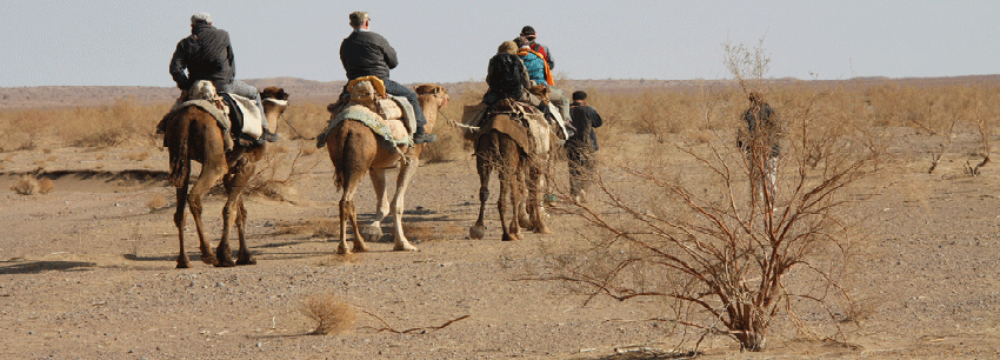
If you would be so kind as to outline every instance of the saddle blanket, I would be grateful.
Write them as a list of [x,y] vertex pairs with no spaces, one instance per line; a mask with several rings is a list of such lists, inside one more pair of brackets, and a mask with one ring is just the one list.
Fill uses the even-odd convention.
[[[242,132],[250,136],[254,139],[259,139],[263,132],[262,121],[263,117],[255,101],[242,96],[229,94],[235,100],[243,114],[244,124]],[[184,102],[175,108],[179,110],[191,106],[195,106],[209,113],[215,118],[221,129],[231,129],[231,123],[228,116],[212,102],[205,100],[198,99]]]
[[[374,133],[385,141],[379,143],[389,150],[401,146],[413,146],[412,134],[416,129],[416,119],[413,107],[405,97],[399,96],[389,96],[399,109],[395,112],[387,109],[390,117],[399,117],[395,119],[386,119],[365,106],[358,104],[353,104],[337,114],[333,115],[327,127],[318,137],[317,147],[325,146],[325,139],[331,130],[344,120],[353,120],[361,122],[370,128]],[[384,108],[388,108],[387,104],[383,103]]]

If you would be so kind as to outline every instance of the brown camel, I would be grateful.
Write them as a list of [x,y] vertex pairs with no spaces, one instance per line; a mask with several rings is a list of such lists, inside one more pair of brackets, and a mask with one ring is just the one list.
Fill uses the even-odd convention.
[[[340,213],[340,242],[337,253],[348,254],[354,251],[363,252],[368,250],[363,233],[367,232],[371,236],[381,236],[381,222],[391,211],[394,221],[393,234],[395,251],[414,251],[418,249],[411,245],[403,233],[402,220],[406,188],[419,166],[419,157],[424,144],[420,144],[407,148],[403,145],[398,149],[403,152],[388,150],[378,144],[375,133],[363,123],[356,121],[342,121],[331,130],[326,139],[327,148],[336,171],[335,180],[337,189],[343,191],[339,207]],[[369,171],[377,199],[378,208],[376,217],[364,232],[358,225],[357,215],[353,200],[362,177]],[[443,87],[431,84],[417,86],[416,92],[427,122],[424,128],[427,133],[433,133],[439,109],[446,106],[449,96]],[[390,205],[386,184],[385,169],[400,168],[396,183],[396,190],[393,200]],[[348,220],[353,228],[355,236],[353,250],[347,246],[347,224]]]
[[[488,125],[474,143],[478,172],[481,182],[479,197],[481,203],[479,216],[474,226],[470,228],[470,238],[479,239],[484,237],[486,229],[484,223],[485,204],[489,197],[489,182],[493,168],[497,169],[500,183],[500,192],[498,202],[503,241],[521,240],[520,228],[532,229],[537,233],[547,234],[551,233],[544,220],[544,213],[541,207],[541,191],[544,187],[544,176],[548,168],[549,154],[536,154],[527,152],[509,134],[490,126],[505,121],[519,122],[520,120],[511,118],[512,115],[504,113],[493,113],[485,123]],[[505,217],[508,205],[508,196],[512,214],[509,226],[505,226]],[[547,102],[547,93],[532,89],[534,93]],[[502,100],[500,106],[515,106],[512,100]],[[524,198],[525,190],[528,196]]]
[[[214,117],[203,109],[195,106],[189,106],[170,114],[171,118],[166,120],[165,139],[169,152],[171,167],[170,181],[177,189],[177,209],[174,216],[174,222],[178,229],[180,249],[177,259],[177,268],[190,268],[190,263],[184,247],[185,205],[189,203],[200,241],[201,259],[204,263],[222,267],[256,264],[246,244],[245,227],[247,215],[241,195],[247,182],[254,171],[256,162],[264,156],[266,145],[251,147],[236,146],[233,150],[226,152],[222,132]],[[223,213],[224,228],[215,256],[211,252],[210,245],[204,234],[202,220],[202,196],[222,178],[227,195]],[[281,88],[267,87],[261,95],[270,129],[274,133],[279,117],[287,107],[288,94]],[[235,222],[239,238],[238,260],[233,262],[228,240],[231,229]],[[201,172],[189,192],[191,160],[202,164]]]

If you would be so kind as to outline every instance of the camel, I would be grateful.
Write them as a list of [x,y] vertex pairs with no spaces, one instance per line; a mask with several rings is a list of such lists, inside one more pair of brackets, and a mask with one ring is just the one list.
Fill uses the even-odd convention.
[[[222,131],[214,117],[203,109],[195,106],[187,106],[168,115],[165,131],[165,142],[168,148],[171,167],[170,181],[177,189],[177,209],[174,215],[174,222],[178,229],[180,249],[177,259],[177,268],[191,268],[184,245],[185,207],[189,203],[199,237],[202,262],[219,267],[232,267],[236,265],[251,265],[256,263],[246,245],[245,228],[247,213],[241,195],[246,184],[255,169],[255,163],[265,155],[266,145],[251,147],[238,146],[226,152]],[[223,211],[224,226],[220,241],[214,257],[204,233],[202,221],[202,198],[221,178],[228,196]],[[281,88],[267,87],[261,94],[266,116],[270,125],[268,129],[275,132],[279,117],[287,107],[288,94]],[[228,239],[234,223],[239,237],[238,261],[233,262]],[[202,164],[201,172],[189,192],[191,160]]]
[[[487,127],[481,130],[481,134],[474,142],[478,173],[480,177],[480,188],[479,197],[481,204],[478,218],[474,226],[470,228],[470,238],[481,239],[485,236],[484,215],[486,202],[489,197],[489,182],[493,168],[497,169],[500,186],[498,205],[503,241],[516,241],[522,238],[520,231],[521,227],[543,234],[551,233],[544,220],[545,215],[541,205],[541,190],[544,189],[545,176],[549,169],[549,151],[543,154],[537,154],[527,151],[508,133],[493,126],[501,122],[519,122],[511,114],[503,112],[493,112],[485,123]],[[542,99],[543,104],[547,106],[547,87],[536,88],[531,90]],[[505,216],[508,205],[507,200],[508,196],[512,212],[510,225],[506,226]],[[499,107],[509,107],[519,106],[511,99],[501,100]],[[527,199],[523,197],[525,190],[528,194]]]
[[[406,189],[418,167],[420,154],[425,144],[417,144],[411,147],[399,146],[398,151],[388,150],[379,144],[374,132],[360,121],[342,121],[327,134],[326,143],[330,157],[335,167],[335,181],[337,189],[343,191],[339,206],[340,216],[339,220],[340,229],[338,254],[346,254],[369,251],[363,236],[381,237],[381,223],[391,210],[394,222],[393,233],[395,251],[414,251],[418,249],[409,243],[403,232],[402,219]],[[416,92],[427,122],[424,128],[426,132],[433,133],[439,109],[445,107],[449,99],[446,89],[435,84],[425,84],[417,87]],[[364,229],[359,228],[353,199],[363,176],[369,172],[377,198],[378,209],[375,219]],[[391,205],[388,199],[385,170],[399,167],[399,172],[396,183],[396,189]],[[353,250],[347,246],[347,224],[348,220],[354,231]]]

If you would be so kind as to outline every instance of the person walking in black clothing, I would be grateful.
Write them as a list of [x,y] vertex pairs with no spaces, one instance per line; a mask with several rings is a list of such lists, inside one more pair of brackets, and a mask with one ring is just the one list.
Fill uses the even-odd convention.
[[745,123],[745,127],[741,127],[738,136],[737,145],[746,155],[749,171],[751,191],[750,195],[752,201],[762,200],[773,209],[774,199],[776,195],[777,161],[780,154],[780,140],[782,128],[779,119],[774,110],[763,99],[759,92],[754,91],[747,94],[751,105],[743,114],[742,119]]
[[369,31],[370,21],[368,13],[363,11],[356,11],[349,15],[351,28],[355,28],[349,37],[344,39],[340,48],[340,57],[349,81],[363,76],[376,76],[384,82],[386,93],[393,95],[406,97],[413,108],[416,117],[417,129],[413,137],[413,143],[434,142],[437,135],[425,133],[424,127],[427,122],[421,107],[420,107],[416,93],[389,78],[389,71],[397,66],[398,62],[395,51],[385,38],[376,33]]
[[588,95],[582,91],[577,91],[572,94],[573,103],[569,106],[572,123],[576,130],[575,134],[567,140],[565,145],[569,162],[571,196],[578,202],[585,201],[586,191],[592,178],[594,169],[594,154],[598,149],[596,134],[593,129],[603,125],[603,120],[596,110],[589,106],[586,101]]

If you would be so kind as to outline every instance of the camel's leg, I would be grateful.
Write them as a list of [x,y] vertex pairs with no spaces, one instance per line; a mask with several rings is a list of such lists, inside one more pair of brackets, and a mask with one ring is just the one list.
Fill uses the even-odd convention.
[[385,169],[371,169],[370,176],[376,196],[377,212],[374,220],[367,226],[363,230],[366,237],[371,240],[379,240],[383,234],[381,223],[388,214],[390,210],[390,206],[388,194],[388,189],[386,185]]
[[528,211],[531,215],[531,221],[534,232],[542,234],[551,234],[551,230],[547,226],[545,222],[545,214],[541,199],[543,191],[545,188],[545,173],[543,167],[531,166],[528,186],[528,198],[527,205]]
[[[353,251],[362,252],[369,251],[365,242],[357,221],[357,215],[353,200],[357,190],[361,175],[349,177],[347,186],[343,194],[340,204],[340,218],[341,240],[338,249],[338,253],[343,254],[349,254]],[[353,228],[355,236],[353,249],[348,248],[346,228],[348,221]]]
[[401,165],[397,179],[396,189],[391,209],[394,220],[393,234],[394,240],[394,251],[415,251],[418,249],[410,244],[406,238],[403,231],[402,222],[403,212],[405,208],[404,203],[406,190],[410,181],[415,174],[419,166],[419,159],[414,157],[410,159],[410,164],[402,163]]
[[[517,209],[521,202],[520,190],[523,180],[519,178],[521,170],[519,149],[515,143],[511,140],[505,139],[507,141],[500,141],[500,156],[503,160],[503,164],[499,173],[501,188],[500,198],[498,202],[498,209],[500,213],[501,226],[504,226],[502,241],[515,241],[521,239],[519,221],[517,214]],[[509,195],[509,204],[512,208],[512,217],[509,229],[505,226],[506,222],[505,219],[508,197]]]
[[[489,197],[489,183],[492,170],[492,166],[491,159],[487,159],[487,150],[477,148],[477,171],[479,175],[481,184],[479,193],[480,207],[478,218],[474,226],[470,228],[470,238],[475,239],[482,239],[485,234],[486,228],[484,224],[484,215],[486,203]],[[485,138],[480,141],[487,141]]]
[[[228,200],[226,206],[229,213],[234,215],[234,219],[227,220],[226,225],[230,227],[234,221],[239,238],[239,250],[237,256],[237,265],[251,265],[256,263],[246,244],[245,225],[247,216],[242,195],[250,176],[254,173],[255,167],[254,163],[245,158],[241,158],[236,165],[237,171],[228,177],[226,184],[229,198],[233,200],[231,206]],[[223,239],[220,243],[220,249],[225,241],[226,248],[228,254],[228,237],[230,231],[224,230],[224,234]]]
[[255,265],[256,261],[253,256],[253,254],[249,251],[246,240],[245,228],[247,217],[247,213],[242,196],[238,202],[239,208],[239,213],[237,217],[236,224],[239,235],[240,245],[240,250],[239,248],[236,264],[239,265]]
[[216,250],[216,256],[217,260],[216,267],[234,267],[235,263],[232,258],[232,254],[228,239],[231,231],[238,216],[239,208],[239,192],[233,185],[237,174],[226,174],[223,180],[227,195],[227,200],[222,211],[223,229],[219,244]]
[[186,253],[184,245],[184,240],[185,222],[186,218],[185,213],[189,177],[188,173],[188,177],[184,179],[184,185],[178,188],[176,192],[177,198],[177,209],[174,216],[174,221],[179,233],[179,246],[180,244],[179,254],[176,260],[177,264],[176,268],[191,268],[189,258]]
[[220,163],[209,165],[213,162],[205,161],[210,164],[203,164],[201,173],[188,194],[188,201],[192,215],[195,222],[200,241],[201,259],[205,264],[216,264],[217,261],[211,250],[210,245],[204,234],[202,219],[202,196],[209,191],[212,186],[225,174],[227,169],[225,163]]

